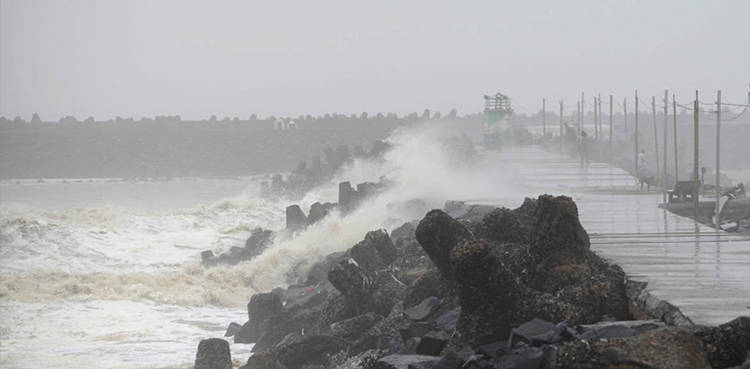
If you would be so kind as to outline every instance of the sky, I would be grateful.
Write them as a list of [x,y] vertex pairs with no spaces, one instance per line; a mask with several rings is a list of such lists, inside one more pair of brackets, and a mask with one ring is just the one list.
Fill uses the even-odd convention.
[[665,88],[683,104],[693,99],[697,89],[703,102],[715,101],[719,89],[725,102],[745,103],[750,87],[750,0],[703,0],[615,1],[610,0],[492,1],[180,1],[0,0],[0,116],[30,118],[36,111],[45,121],[71,115],[81,120],[89,116],[105,120],[116,116],[136,118],[178,114],[184,119],[205,119],[214,114],[219,117],[282,116],[392,112],[403,115],[428,109],[445,113],[455,107],[461,115],[482,111],[484,95],[500,92],[511,97],[517,113],[536,113],[547,98],[547,109],[558,111],[562,99],[568,112],[584,96],[588,104],[596,93],[632,104],[636,89],[642,98],[663,97]]

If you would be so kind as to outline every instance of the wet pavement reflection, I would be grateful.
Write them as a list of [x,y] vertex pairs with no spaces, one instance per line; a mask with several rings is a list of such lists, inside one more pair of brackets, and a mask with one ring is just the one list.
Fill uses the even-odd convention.
[[658,207],[662,202],[661,190],[641,190],[636,179],[625,171],[604,163],[592,163],[584,167],[575,160],[531,146],[506,148],[492,157],[506,171],[510,166],[522,180],[525,187],[523,194],[506,194],[494,199],[485,199],[473,202],[516,208],[522,203],[524,196],[535,197],[541,194],[568,195],[576,201],[581,222],[590,235],[593,250],[603,257],[621,266],[632,279],[648,282],[647,290],[652,294],[675,305],[696,324],[717,325],[743,315],[750,315],[750,237],[718,231],[687,218],[681,217]]

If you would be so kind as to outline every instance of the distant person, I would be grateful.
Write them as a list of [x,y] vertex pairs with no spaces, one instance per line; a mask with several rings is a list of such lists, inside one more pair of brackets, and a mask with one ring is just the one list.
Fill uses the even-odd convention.
[[584,159],[586,165],[590,164],[588,152],[588,148],[587,135],[585,131],[581,131],[581,132],[578,138],[578,148],[581,160],[581,165],[585,164],[584,163]]

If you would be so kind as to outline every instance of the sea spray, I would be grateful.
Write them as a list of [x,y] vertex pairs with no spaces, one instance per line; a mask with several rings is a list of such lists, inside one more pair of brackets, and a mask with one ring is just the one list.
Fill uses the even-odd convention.
[[330,182],[310,191],[301,202],[304,208],[315,202],[336,202],[338,182],[349,181],[353,183],[385,180],[390,184],[375,195],[365,199],[356,209],[346,214],[334,212],[322,220],[290,238],[277,237],[274,244],[258,257],[241,265],[245,272],[245,283],[256,291],[266,291],[301,280],[314,263],[321,260],[328,254],[345,250],[362,240],[365,234],[369,231],[381,228],[392,229],[408,221],[420,218],[425,214],[412,211],[407,207],[399,211],[387,205],[417,199],[422,199],[428,208],[442,207],[446,199],[462,197],[490,197],[517,189],[506,171],[496,163],[476,162],[466,162],[457,158],[451,138],[440,123],[432,123],[399,130],[388,140],[392,147],[382,158],[355,160],[343,166]]

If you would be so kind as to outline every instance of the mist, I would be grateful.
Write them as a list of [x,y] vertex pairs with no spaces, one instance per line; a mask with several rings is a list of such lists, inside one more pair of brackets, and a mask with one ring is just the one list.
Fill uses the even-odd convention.
[[[691,367],[683,362],[658,362],[630,346],[633,341],[666,353],[686,350],[649,337],[678,329],[700,348],[711,347],[721,354],[698,351],[699,367],[738,367],[742,362],[716,364],[712,355],[725,356],[722,325],[747,314],[750,261],[750,205],[744,188],[750,187],[750,2],[742,0],[464,2],[434,1],[355,3],[335,0],[319,2],[191,1],[0,0],[0,367],[25,368],[274,368],[299,369],[316,363],[325,369],[352,369],[397,355],[434,364],[442,357],[481,357],[482,365],[500,367],[506,353],[565,368],[550,352],[597,347],[601,324],[633,335],[607,337],[631,361],[654,367]],[[540,343],[537,333],[511,338],[530,324],[549,328],[550,342]],[[420,319],[413,312],[418,305],[430,311]],[[218,344],[215,356],[201,347]]]

